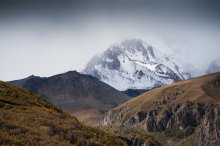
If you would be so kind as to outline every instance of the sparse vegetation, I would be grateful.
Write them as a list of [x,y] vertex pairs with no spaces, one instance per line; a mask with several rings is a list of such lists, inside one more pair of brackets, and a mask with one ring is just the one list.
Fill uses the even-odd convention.
[[181,130],[175,130],[175,131],[171,129],[167,129],[164,131],[164,135],[168,137],[173,137],[177,139],[187,138],[189,136],[194,133],[195,129],[195,127],[189,126],[185,129]]
[[[165,145],[213,145],[217,144],[220,136],[215,133],[219,130],[220,96],[220,73],[217,73],[191,79],[168,85],[152,90],[130,100],[126,102],[106,113],[103,122],[105,126],[118,127],[116,126],[134,128],[141,127],[145,132],[159,142],[163,141],[164,146]],[[123,130],[118,132],[123,134]],[[137,136],[137,133],[133,135]],[[130,134],[127,135],[129,138]]]
[[59,109],[55,107],[41,98],[32,93],[4,82],[0,82],[0,145],[68,145],[87,146],[85,145],[94,146],[121,146],[126,145],[123,141],[107,134],[104,131],[84,125],[75,118],[68,115],[64,113]]
[[147,134],[144,130],[140,128],[128,127],[111,127],[105,126],[107,127],[100,127],[109,133],[123,140],[129,145],[138,144],[143,145],[162,146],[162,144],[160,143],[151,136]]

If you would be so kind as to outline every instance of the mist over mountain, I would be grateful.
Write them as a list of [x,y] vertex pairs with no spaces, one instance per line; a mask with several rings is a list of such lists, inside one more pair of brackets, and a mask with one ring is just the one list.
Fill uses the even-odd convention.
[[216,60],[213,60],[209,65],[207,69],[206,73],[214,73],[220,71],[220,59]]

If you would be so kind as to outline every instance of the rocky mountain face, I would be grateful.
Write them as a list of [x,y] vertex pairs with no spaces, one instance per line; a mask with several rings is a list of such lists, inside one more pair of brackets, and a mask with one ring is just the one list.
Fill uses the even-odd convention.
[[120,44],[116,44],[112,46],[107,50],[101,54],[95,56],[90,60],[85,69],[83,73],[91,75],[97,78],[115,88],[122,91],[129,89],[150,89],[156,87],[190,78],[190,74],[188,73],[176,63],[168,56],[160,52],[155,48],[138,39],[128,40],[124,41]]
[[20,80],[15,81],[11,81],[11,83],[18,86],[23,87],[37,94],[46,99],[52,103],[66,112],[75,116],[82,121],[88,124],[96,124],[99,117],[103,115],[107,111],[111,109],[128,100],[129,98],[125,93],[120,92],[106,84],[91,76],[87,75],[81,74],[75,71],[70,71],[66,73],[61,74],[46,78],[44,78],[33,76]]
[[86,126],[80,122],[74,117],[67,114],[55,107],[44,99],[26,90],[22,89],[4,82],[0,82],[0,146],[14,145],[18,146],[29,145],[40,145],[44,146],[48,145],[65,146],[126,146],[126,143],[119,139],[115,137],[109,135],[99,129]]
[[162,87],[152,90],[132,99],[113,109],[106,113],[102,125],[120,128],[132,128],[144,130],[147,133],[156,137],[159,142],[165,138],[164,145],[196,145],[205,146],[209,145],[215,146],[220,145],[220,77],[220,73],[216,73],[196,78],[189,80],[183,81]]
[[207,69],[206,73],[214,73],[220,71],[220,58],[219,60],[215,60],[211,62]]

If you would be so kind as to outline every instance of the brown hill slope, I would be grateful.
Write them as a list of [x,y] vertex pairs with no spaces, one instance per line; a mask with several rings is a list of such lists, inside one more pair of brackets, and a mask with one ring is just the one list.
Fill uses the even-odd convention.
[[220,143],[219,138],[220,140],[220,110],[219,106],[220,102],[220,73],[216,73],[176,83],[155,89],[151,91],[145,93],[126,102],[110,111],[106,113],[104,118],[103,125],[109,125],[117,127],[119,126],[128,127],[137,127],[155,136],[158,135],[161,139],[165,139],[166,143],[169,144],[173,141],[177,142],[181,145],[219,145]]
[[33,94],[22,89],[9,84],[8,83],[0,82],[0,145],[82,145],[90,145],[99,146],[110,145],[108,146],[116,145],[120,146],[125,144],[120,140],[108,135],[102,131],[84,125],[77,120],[77,119],[66,114],[41,98]]
[[70,71],[65,73],[46,78],[42,78],[33,76],[21,80],[11,81],[11,83],[18,86],[23,87],[43,97],[52,103],[66,112],[77,117],[79,120],[84,122],[88,124],[96,124],[99,117],[107,111],[111,109],[128,100],[129,98],[127,95],[115,89],[93,77],[88,75],[81,74],[75,71]]

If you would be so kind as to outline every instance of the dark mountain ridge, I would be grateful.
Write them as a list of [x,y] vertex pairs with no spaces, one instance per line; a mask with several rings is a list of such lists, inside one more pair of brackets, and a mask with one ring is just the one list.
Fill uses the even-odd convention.
[[74,115],[80,119],[80,120],[89,124],[95,124],[100,116],[107,111],[113,108],[129,99],[129,97],[125,94],[116,90],[108,85],[89,75],[81,74],[75,71],[70,71],[65,73],[56,75],[46,78],[44,78],[33,76],[20,80],[13,81],[9,82],[17,86],[23,87],[37,94],[46,99],[66,112],[70,114]]

